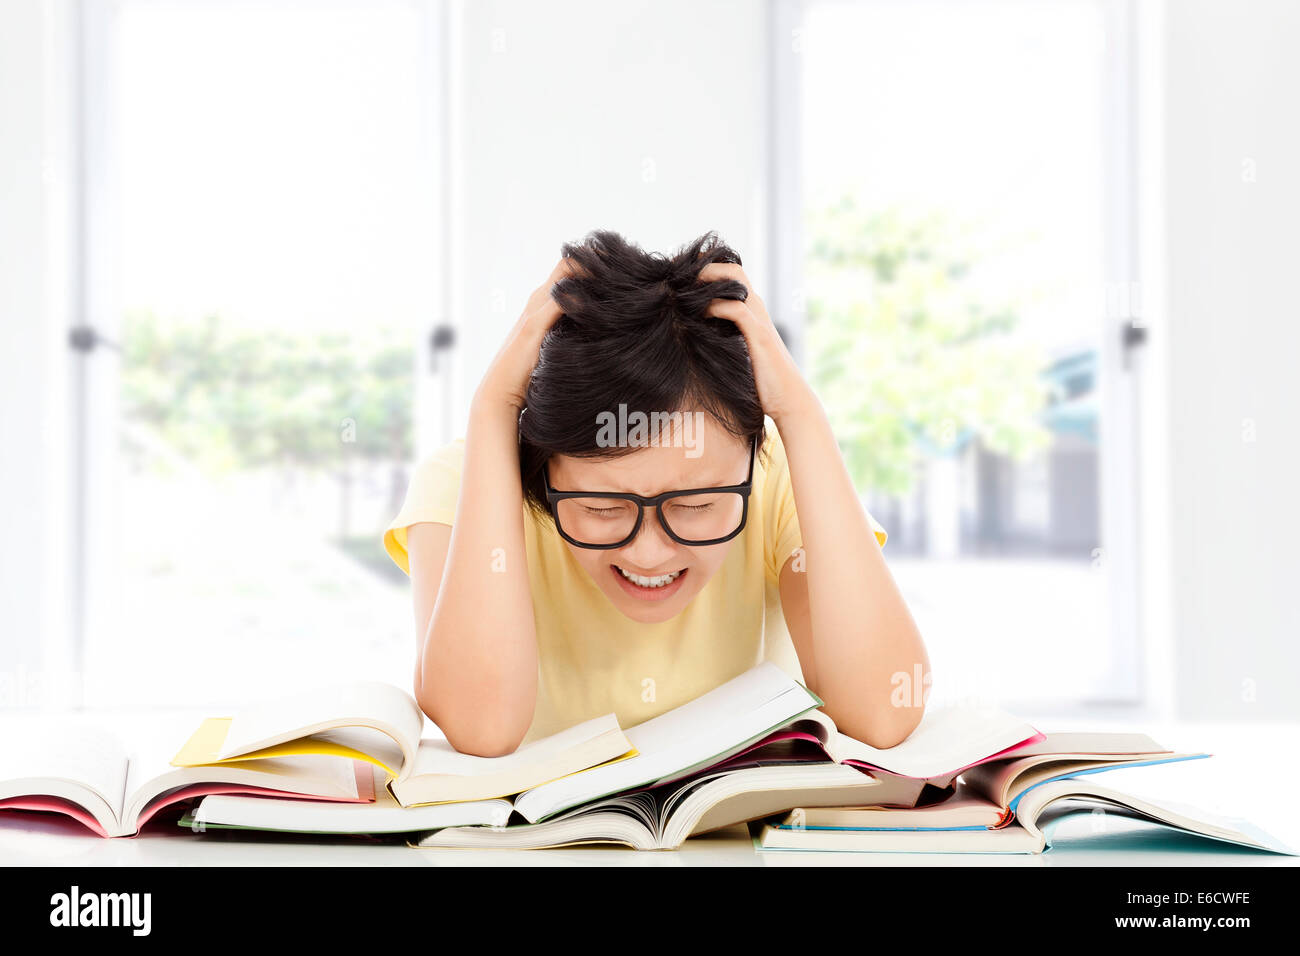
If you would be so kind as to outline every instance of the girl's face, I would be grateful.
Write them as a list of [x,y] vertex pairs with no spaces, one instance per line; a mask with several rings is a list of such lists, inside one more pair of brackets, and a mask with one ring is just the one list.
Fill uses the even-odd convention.
[[[692,416],[693,431],[672,431],[672,438],[660,438],[660,446],[642,447],[616,458],[597,460],[558,455],[548,461],[550,485],[557,490],[626,492],[648,497],[671,491],[743,484],[748,476],[750,448],[721,427],[710,415]],[[658,519],[657,509],[647,507],[636,537],[621,548],[602,550],[578,547],[566,541],[572,554],[614,605],[629,618],[646,624],[672,619],[700,592],[722,563],[735,539],[715,545],[687,547],[669,537]],[[645,587],[627,576],[661,579]],[[667,575],[674,575],[669,582],[659,583]]]

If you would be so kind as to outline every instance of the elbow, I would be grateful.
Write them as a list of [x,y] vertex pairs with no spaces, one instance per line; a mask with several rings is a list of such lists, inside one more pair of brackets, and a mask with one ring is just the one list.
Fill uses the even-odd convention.
[[892,724],[881,721],[876,722],[868,733],[859,739],[875,748],[883,750],[895,747],[907,740],[920,722],[921,714],[918,708],[909,708],[910,714],[901,719],[896,719]]
[[914,705],[892,708],[892,713],[877,722],[877,737],[880,742],[871,744],[879,749],[893,748],[908,739],[920,723],[924,715],[925,703],[915,703]]
[[831,714],[839,730],[848,736],[879,750],[891,749],[908,739],[920,723],[924,713],[924,704],[918,704],[910,706],[888,707],[880,711],[856,711],[838,716]]
[[509,755],[517,750],[527,733],[531,721],[508,715],[495,719],[487,716],[481,711],[461,716],[454,715],[440,711],[436,713],[427,700],[416,698],[423,711],[435,725],[456,752],[472,756],[493,757]]
[[448,741],[457,752],[471,756],[492,757],[505,756],[516,752],[522,740],[523,734],[506,736],[478,733],[464,737],[458,735],[455,740],[447,734]]

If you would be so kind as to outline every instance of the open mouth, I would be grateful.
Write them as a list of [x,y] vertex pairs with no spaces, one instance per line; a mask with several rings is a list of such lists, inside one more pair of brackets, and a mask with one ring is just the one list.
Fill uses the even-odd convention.
[[618,582],[625,592],[642,599],[659,600],[667,597],[679,589],[688,572],[688,568],[655,576],[644,576],[630,572],[611,563],[610,567]]

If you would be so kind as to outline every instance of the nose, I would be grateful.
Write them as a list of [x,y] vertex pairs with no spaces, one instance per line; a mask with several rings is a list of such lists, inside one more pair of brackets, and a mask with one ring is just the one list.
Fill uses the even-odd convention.
[[626,557],[628,563],[645,570],[663,569],[679,550],[678,544],[668,537],[658,517],[657,508],[646,508],[641,527],[632,542],[620,549],[620,554]]

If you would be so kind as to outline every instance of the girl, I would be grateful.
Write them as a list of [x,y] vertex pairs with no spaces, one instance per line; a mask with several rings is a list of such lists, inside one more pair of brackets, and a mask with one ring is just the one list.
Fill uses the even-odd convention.
[[562,260],[529,300],[473,396],[466,435],[417,465],[403,508],[383,535],[386,550],[412,581],[417,644],[414,697],[455,748],[469,754],[498,755],[587,719],[613,711],[626,728],[689,701],[767,658],[778,663],[818,695],[842,732],[879,748],[905,740],[921,719],[930,664],[921,637],[881,555],[887,534],[861,506],[820,403],[797,368],[734,252],[711,231],[669,257],[647,253],[614,233],[597,231],[562,248]]

